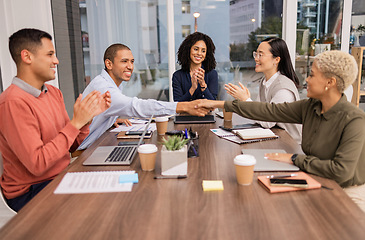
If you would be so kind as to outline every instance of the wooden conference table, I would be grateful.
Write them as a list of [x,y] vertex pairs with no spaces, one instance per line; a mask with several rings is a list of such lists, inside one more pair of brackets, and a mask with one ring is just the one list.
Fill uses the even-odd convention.
[[[334,181],[314,176],[319,182],[333,190],[320,189],[294,192],[270,194],[257,182],[256,176],[263,173],[255,173],[254,183],[249,186],[241,186],[236,183],[235,170],[233,164],[233,158],[240,153],[242,148],[280,148],[290,152],[301,152],[300,148],[284,130],[274,129],[273,131],[280,135],[279,139],[243,145],[239,145],[217,137],[209,129],[218,127],[223,121],[219,118],[215,124],[193,124],[191,128],[199,133],[199,157],[188,159],[188,179],[153,179],[154,175],[160,173],[160,160],[158,154],[155,172],[142,172],[138,156],[131,166],[110,166],[86,167],[81,164],[93,151],[97,146],[110,145],[117,145],[118,141],[113,133],[107,132],[30,202],[0,230],[0,239],[271,239],[365,239],[365,215]],[[134,185],[131,193],[76,194],[57,195],[53,193],[66,171],[95,171],[97,170],[136,170],[139,175],[139,183]],[[224,191],[204,192],[202,188],[202,180],[223,180]],[[175,125],[170,120],[168,130],[177,129],[185,129],[185,125]],[[158,143],[158,137],[156,132],[148,142]],[[238,116],[234,116],[233,124],[239,124]]]

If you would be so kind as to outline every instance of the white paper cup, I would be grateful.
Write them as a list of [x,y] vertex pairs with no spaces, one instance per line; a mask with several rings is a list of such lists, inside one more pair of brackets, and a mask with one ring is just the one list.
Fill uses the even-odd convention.
[[251,184],[253,179],[254,167],[256,163],[256,160],[254,156],[246,154],[241,154],[243,155],[237,155],[234,159],[234,166],[235,164],[237,182],[242,185],[249,185]]
[[166,131],[167,131],[168,121],[168,117],[156,117],[155,121],[156,123],[158,135],[165,135]]
[[157,151],[157,146],[154,144],[144,144],[139,146],[137,152],[138,150],[141,166],[142,170],[147,171],[153,171],[155,168],[156,157]]

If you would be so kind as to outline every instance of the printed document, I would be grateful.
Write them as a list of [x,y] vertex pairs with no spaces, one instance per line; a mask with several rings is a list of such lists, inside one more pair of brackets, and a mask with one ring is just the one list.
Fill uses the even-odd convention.
[[131,192],[133,186],[133,182],[127,183],[119,183],[119,179],[120,175],[125,174],[134,174],[136,171],[97,171],[93,172],[67,172],[54,192],[56,194],[67,194],[90,193],[115,192]]

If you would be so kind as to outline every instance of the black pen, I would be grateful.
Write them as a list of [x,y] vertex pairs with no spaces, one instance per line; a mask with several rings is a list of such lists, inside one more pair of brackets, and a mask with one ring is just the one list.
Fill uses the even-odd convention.
[[333,189],[323,185],[321,185],[321,189],[322,188],[329,190],[333,190]]
[[154,179],[183,179],[187,178],[187,175],[173,175],[169,176],[155,176]]

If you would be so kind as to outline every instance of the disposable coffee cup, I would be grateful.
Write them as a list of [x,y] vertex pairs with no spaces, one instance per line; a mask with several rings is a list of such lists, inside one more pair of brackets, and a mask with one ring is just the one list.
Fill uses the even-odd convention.
[[224,109],[223,108],[224,121],[232,121],[232,118],[233,112],[228,112]]
[[234,166],[235,164],[237,182],[241,185],[249,185],[251,184],[253,179],[254,167],[256,163],[256,160],[254,156],[246,154],[241,154],[243,155],[237,155],[234,159]]
[[165,135],[166,131],[167,131],[168,121],[168,117],[156,117],[155,121],[156,123],[158,135]]
[[226,128],[231,129],[233,126],[232,121],[225,121],[224,119],[223,124],[223,126]]
[[141,165],[142,170],[145,171],[153,171],[155,168],[156,156],[157,152],[157,148],[155,144],[143,144],[138,147],[138,151]]

